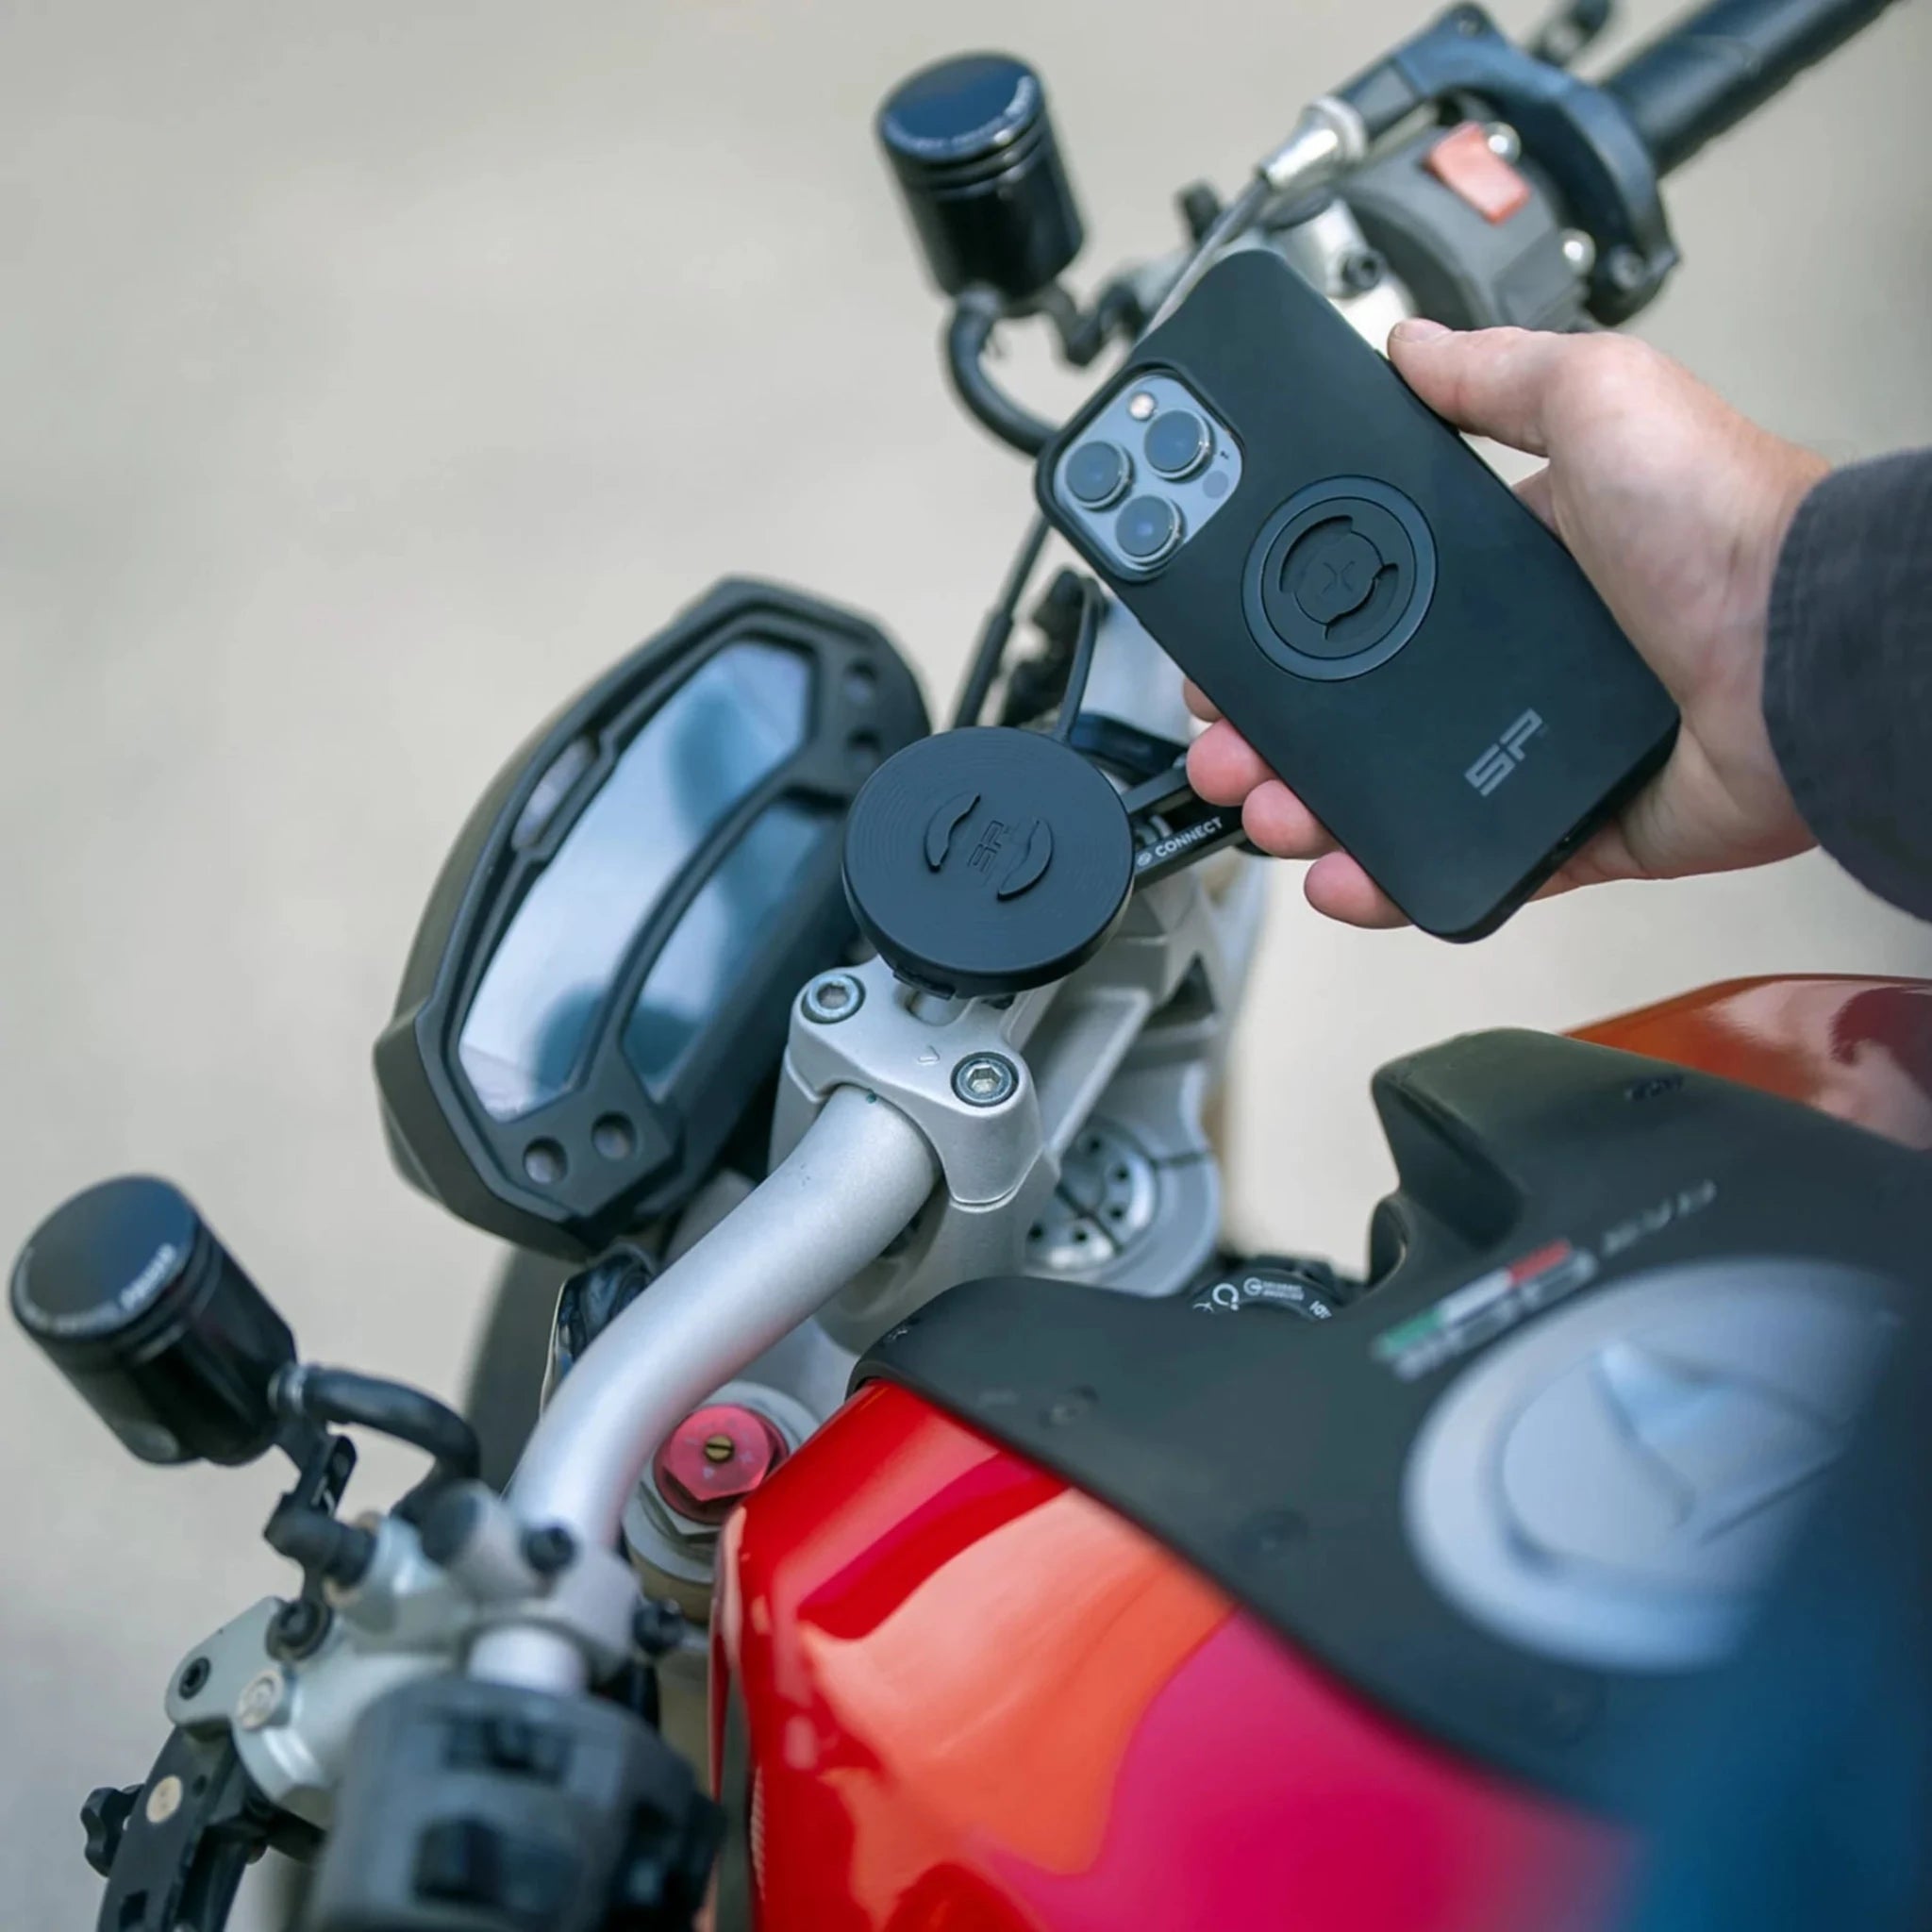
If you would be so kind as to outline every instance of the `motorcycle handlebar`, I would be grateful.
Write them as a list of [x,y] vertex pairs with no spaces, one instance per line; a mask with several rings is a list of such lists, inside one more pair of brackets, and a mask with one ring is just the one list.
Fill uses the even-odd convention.
[[508,1495],[528,1524],[562,1524],[588,1544],[608,1546],[616,1540],[624,1508],[655,1449],[687,1413],[757,1355],[819,1308],[900,1234],[929,1194],[939,1172],[930,1145],[909,1120],[888,1104],[852,1088],[839,1088],[788,1158],[735,1209],[670,1268],[598,1338],[560,1384],[535,1427]]
[[1712,0],[1710,4],[1669,27],[1627,58],[1601,85],[1623,105],[1647,146],[1659,175],[1672,171],[1881,14],[1894,0]]

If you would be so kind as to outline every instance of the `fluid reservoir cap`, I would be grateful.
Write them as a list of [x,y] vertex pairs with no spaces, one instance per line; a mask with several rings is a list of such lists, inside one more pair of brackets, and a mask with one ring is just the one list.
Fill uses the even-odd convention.
[[32,1236],[14,1265],[10,1301],[19,1323],[133,1454],[148,1461],[245,1462],[274,1444],[280,1424],[270,1394],[275,1376],[296,1354],[291,1331],[177,1188],[152,1176],[125,1176],[91,1187],[56,1210]]
[[74,1342],[125,1335],[177,1284],[188,1268],[201,1228],[197,1215],[179,1191],[158,1179],[128,1175],[105,1182],[77,1194],[48,1218],[24,1250],[14,1272],[11,1292],[17,1317],[35,1337]]
[[1025,62],[1000,53],[975,53],[950,58],[912,74],[889,95],[877,114],[876,135],[896,177],[935,281],[949,294],[974,284],[987,284],[1016,301],[1030,297],[1054,281],[1078,255],[1084,232],[1037,74]]
[[926,990],[956,996],[1000,996],[1062,978],[1097,952],[1124,910],[1133,877],[1133,841],[1125,808],[1108,781],[1072,748],[1038,733],[1001,727],[971,727],[926,738],[895,755],[869,780],[853,806],[846,830],[843,868],[848,896],[861,929],[899,976]]
[[1020,139],[1042,113],[1041,85],[1029,66],[1008,54],[986,53],[953,57],[922,69],[903,82],[880,108],[879,138],[896,162],[912,157],[926,166],[978,160]]

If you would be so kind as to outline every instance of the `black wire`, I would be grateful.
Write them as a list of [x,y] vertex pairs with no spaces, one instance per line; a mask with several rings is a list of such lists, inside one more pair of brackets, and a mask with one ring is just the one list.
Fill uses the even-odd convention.
[[1082,579],[1083,600],[1079,625],[1064,693],[1061,698],[1055,735],[1063,743],[1071,739],[1089,681],[1104,604],[1102,589],[1092,577]]
[[1049,530],[1043,516],[1034,514],[1002,587],[998,600],[989,613],[976,643],[974,655],[955,707],[952,722],[954,728],[978,724],[1016,620],[1018,606],[1045,544]]
[[283,1402],[316,1423],[367,1427],[423,1450],[434,1458],[434,1469],[405,1502],[417,1500],[450,1481],[474,1479],[480,1470],[481,1451],[475,1430],[465,1419],[431,1395],[404,1385],[345,1370],[306,1366],[288,1374]]
[[1055,433],[1055,426],[1013,400],[993,381],[983,362],[994,327],[1003,314],[1003,304],[992,291],[975,287],[961,292],[945,331],[945,361],[955,388],[969,412],[998,439],[1027,457],[1037,456]]

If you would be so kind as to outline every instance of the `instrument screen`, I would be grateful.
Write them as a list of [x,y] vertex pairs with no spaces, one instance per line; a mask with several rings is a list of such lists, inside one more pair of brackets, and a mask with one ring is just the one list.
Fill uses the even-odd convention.
[[[674,882],[727,813],[804,744],[809,714],[811,669],[802,656],[775,645],[746,641],[703,664],[636,734],[513,917],[484,974],[458,1037],[458,1058],[479,1102],[498,1121],[515,1120],[565,1091],[626,958]],[[625,1033],[626,1052],[645,1077],[667,1072],[679,1039],[694,1031],[705,987],[689,975],[708,967],[713,974],[784,889],[784,868],[805,856],[795,815],[774,819],[770,809],[692,905],[705,931],[677,934],[656,963]]]

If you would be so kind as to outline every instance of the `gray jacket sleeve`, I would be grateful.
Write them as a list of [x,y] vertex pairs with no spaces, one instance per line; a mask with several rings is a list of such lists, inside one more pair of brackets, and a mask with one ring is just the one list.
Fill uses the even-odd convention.
[[1882,458],[1834,473],[1811,491],[1790,527],[1776,568],[1770,614],[1763,708],[1771,741],[1799,811],[1826,852],[1871,890],[1908,911],[1932,919],[1932,450]]

